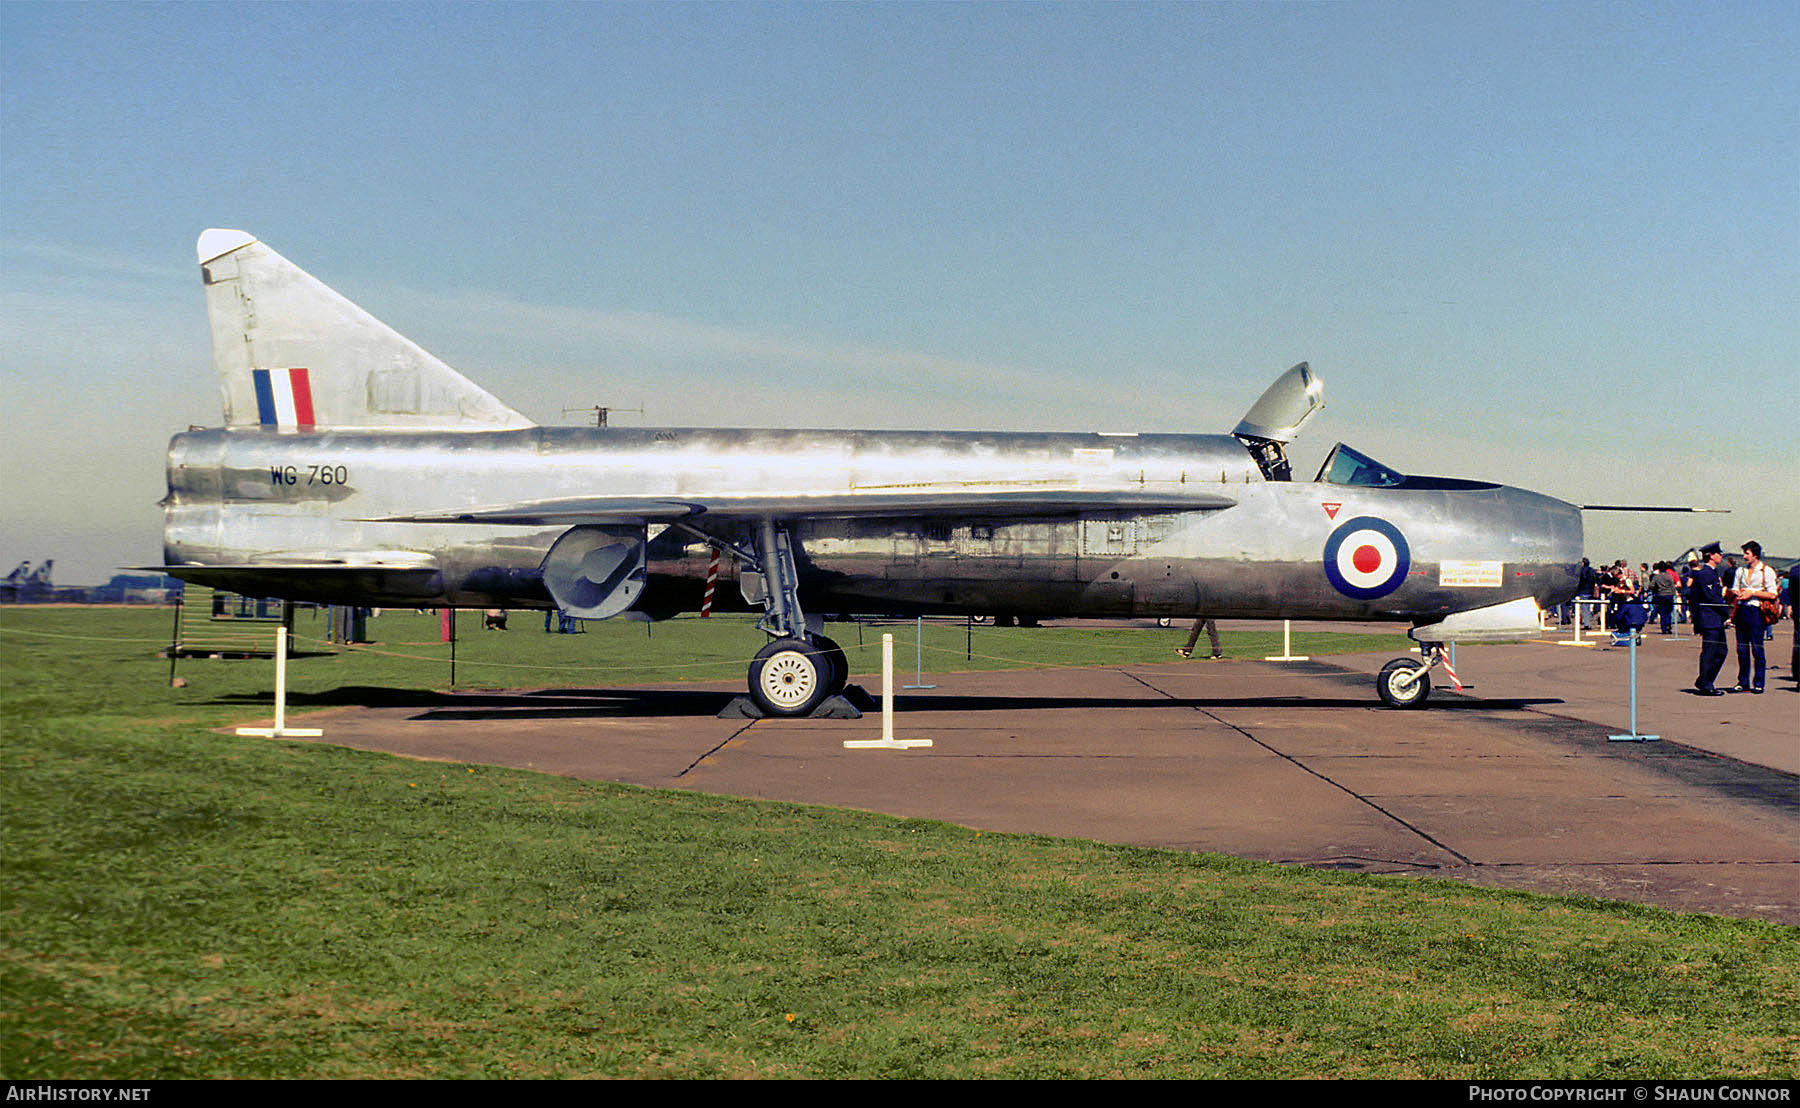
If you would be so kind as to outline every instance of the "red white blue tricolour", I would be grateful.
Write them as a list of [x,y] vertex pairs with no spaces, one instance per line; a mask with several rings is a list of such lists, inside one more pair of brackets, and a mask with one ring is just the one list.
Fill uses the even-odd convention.
[[315,422],[309,375],[307,368],[290,368],[281,370],[256,369],[252,370],[261,426],[283,430],[312,430]]

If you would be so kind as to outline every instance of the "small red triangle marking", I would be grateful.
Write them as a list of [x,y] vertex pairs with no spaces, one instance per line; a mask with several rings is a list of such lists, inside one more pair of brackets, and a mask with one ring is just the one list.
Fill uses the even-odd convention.
[[1335,520],[1336,515],[1342,506],[1341,502],[1322,502],[1322,506],[1326,512],[1329,520]]

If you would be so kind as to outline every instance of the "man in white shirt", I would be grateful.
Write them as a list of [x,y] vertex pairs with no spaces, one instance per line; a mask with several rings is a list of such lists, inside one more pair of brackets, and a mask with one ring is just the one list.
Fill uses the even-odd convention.
[[1761,559],[1760,543],[1751,541],[1744,544],[1745,565],[1737,571],[1727,599],[1735,602],[1732,619],[1735,630],[1738,662],[1738,685],[1731,692],[1747,691],[1758,694],[1764,691],[1766,672],[1764,638],[1767,625],[1760,602],[1777,600],[1779,585],[1773,572]]

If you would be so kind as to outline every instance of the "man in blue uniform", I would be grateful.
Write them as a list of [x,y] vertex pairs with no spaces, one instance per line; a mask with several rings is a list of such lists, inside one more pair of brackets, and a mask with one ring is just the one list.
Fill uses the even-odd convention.
[[1724,693],[1713,684],[1727,656],[1725,629],[1727,605],[1718,575],[1718,567],[1722,560],[1720,545],[1714,542],[1701,549],[1706,562],[1693,572],[1688,606],[1694,629],[1701,642],[1698,676],[1693,686],[1700,696],[1718,696]]

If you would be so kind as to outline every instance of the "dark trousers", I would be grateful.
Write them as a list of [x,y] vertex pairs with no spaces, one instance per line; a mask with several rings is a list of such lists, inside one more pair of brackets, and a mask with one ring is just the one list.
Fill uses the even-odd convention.
[[1696,688],[1708,692],[1714,690],[1716,678],[1726,659],[1727,651],[1724,628],[1696,628],[1701,638],[1701,647]]
[[1764,640],[1766,625],[1760,605],[1753,602],[1745,602],[1738,605],[1733,621],[1736,632],[1736,648],[1738,663],[1738,685],[1746,689],[1761,689],[1765,687],[1766,667]]
[[1661,634],[1667,635],[1672,632],[1674,597],[1667,595],[1658,595],[1653,598],[1654,607],[1659,620]]
[[1191,629],[1184,649],[1191,653],[1203,629],[1209,638],[1212,656],[1216,657],[1221,654],[1221,644],[1216,622],[1211,618],[1201,617],[1196,619]]

